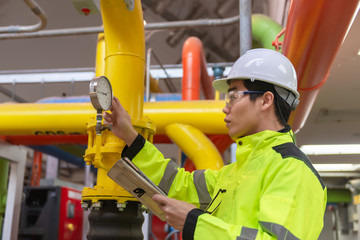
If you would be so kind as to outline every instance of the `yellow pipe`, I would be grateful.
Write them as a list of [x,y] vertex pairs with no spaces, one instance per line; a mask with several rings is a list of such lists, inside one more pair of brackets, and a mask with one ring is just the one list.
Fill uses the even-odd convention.
[[197,170],[198,169],[211,169],[216,170],[221,168],[224,164],[221,156],[215,145],[205,136],[205,134],[193,126],[181,124],[171,124],[165,128],[166,134],[193,162]]
[[162,93],[162,91],[158,83],[158,80],[154,79],[151,75],[150,78],[150,92],[155,93]]
[[151,102],[146,102],[144,106],[144,115],[148,116],[156,127],[156,134],[165,134],[165,127],[173,123],[178,123],[190,125],[195,127],[205,134],[227,134],[228,132],[224,122],[225,114],[221,111],[226,103],[222,100],[218,101],[214,100],[193,100],[195,101]]
[[105,37],[103,33],[99,33],[101,34],[98,34],[97,48],[96,55],[95,72],[95,76],[97,76],[97,77],[105,75]]
[[[26,135],[45,134],[46,131],[50,131],[55,134],[69,134],[73,133],[86,134],[88,119],[96,117],[96,112],[93,108],[90,103],[61,103],[50,104],[25,103],[21,104],[0,104],[0,135]],[[164,134],[166,126],[175,123],[180,123],[194,126],[202,132],[206,134],[227,134],[228,132],[224,122],[224,116],[222,109],[225,104],[223,100],[199,100],[195,101],[154,102],[144,102],[144,113],[156,127],[157,134]]]
[[100,0],[105,36],[105,48],[106,52],[105,61],[105,74],[111,82],[115,96],[118,97],[123,106],[128,112],[131,117],[134,121],[142,119],[143,110],[144,78],[145,54],[145,50],[144,27],[143,22],[142,9],[140,0],[136,0],[132,11],[128,10],[124,1],[114,0]]
[[0,135],[43,135],[48,133],[51,134],[72,134],[70,133],[86,134],[86,124],[90,117],[96,117],[96,110],[92,107],[90,103],[69,103],[55,104],[25,103],[23,104],[0,104]]
[[[123,106],[127,111],[135,125],[141,125],[136,128],[142,135],[149,135],[154,133],[153,129],[145,129],[149,124],[143,121],[142,117],[143,113],[143,98],[144,84],[145,48],[144,31],[142,9],[140,0],[135,0],[133,8],[130,10],[124,1],[114,0],[101,0],[100,5],[104,29],[104,35],[98,37],[98,43],[96,65],[96,76],[104,75],[110,80],[113,90],[114,95],[119,98]],[[95,113],[87,124],[88,142],[88,147],[85,152],[84,159],[87,164],[92,164],[98,169],[97,182],[93,189],[89,188],[85,188],[82,192],[82,201],[98,202],[98,200],[112,199],[122,202],[129,200],[135,200],[131,195],[121,188],[106,175],[108,171],[120,157],[120,154],[125,145],[123,141],[115,137],[112,133],[106,130],[97,135],[95,130],[96,122],[94,118]]]

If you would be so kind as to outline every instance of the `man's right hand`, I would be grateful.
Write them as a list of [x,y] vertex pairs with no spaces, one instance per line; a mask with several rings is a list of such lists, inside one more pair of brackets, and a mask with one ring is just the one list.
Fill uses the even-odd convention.
[[133,142],[138,134],[132,125],[131,119],[129,115],[125,110],[121,104],[118,98],[114,97],[113,101],[112,102],[111,113],[107,112],[103,112],[104,124],[111,124],[112,126],[112,131],[114,135],[121,139],[125,141],[125,142],[129,147]]

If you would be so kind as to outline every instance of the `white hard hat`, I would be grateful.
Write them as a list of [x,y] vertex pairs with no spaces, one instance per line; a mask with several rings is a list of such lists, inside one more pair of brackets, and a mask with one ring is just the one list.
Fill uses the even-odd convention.
[[233,65],[227,77],[213,81],[213,86],[217,91],[227,93],[229,86],[229,80],[236,79],[248,79],[253,81],[256,80],[267,82],[273,84],[277,92],[291,107],[294,110],[298,104],[299,100],[298,99],[300,95],[297,90],[297,77],[296,72],[291,62],[282,54],[270,49],[254,49],[248,51],[239,58]]

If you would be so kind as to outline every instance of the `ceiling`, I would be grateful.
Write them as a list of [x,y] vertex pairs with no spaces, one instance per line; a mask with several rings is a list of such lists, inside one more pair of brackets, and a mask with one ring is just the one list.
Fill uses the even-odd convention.
[[[358,14],[332,65],[328,79],[322,88],[313,107],[305,125],[296,136],[298,145],[309,144],[360,144],[360,110],[358,94],[360,93],[360,57],[358,53],[360,46],[360,14]],[[97,39],[97,34],[84,35],[0,40],[0,75],[11,72],[27,72],[37,70],[85,68],[90,70],[94,68]],[[239,27],[237,23],[229,26],[207,27],[146,32],[146,47],[151,48],[159,60],[152,58],[152,64],[181,64],[182,43],[190,36],[197,36],[202,40],[206,57],[208,63],[226,62],[231,63],[239,57]],[[148,23],[208,18],[212,19],[225,18],[238,15],[239,9],[239,0],[142,0],[144,18]],[[102,26],[100,14],[86,16],[78,14],[71,1],[49,0],[35,0],[47,14],[47,25],[44,30],[55,29],[61,29]],[[88,95],[88,82],[46,83],[40,81],[36,83],[26,84],[12,83],[2,84],[3,87],[30,102],[34,102],[44,97],[70,95]],[[0,5],[0,26],[19,25],[30,25],[38,22],[37,18],[22,1],[1,0]],[[287,9],[290,1],[284,0],[269,1],[256,0],[252,2],[253,12],[266,14],[284,26],[286,23]],[[359,154],[344,156],[311,156],[314,163],[331,163],[342,162],[355,163],[360,162]],[[12,101],[11,96],[0,95],[0,102]],[[175,79],[174,83],[180,93],[180,81]],[[168,91],[165,85],[161,85],[164,92]]]

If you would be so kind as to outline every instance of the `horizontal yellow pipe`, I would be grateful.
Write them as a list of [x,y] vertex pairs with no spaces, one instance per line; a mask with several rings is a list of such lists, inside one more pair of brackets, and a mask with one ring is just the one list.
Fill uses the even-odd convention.
[[[86,124],[91,117],[96,117],[96,112],[90,103],[63,103],[45,104],[23,103],[21,104],[0,104],[0,135],[33,135],[50,131],[59,134],[87,134],[86,129]],[[205,134],[227,134],[228,132],[223,119],[225,116],[222,110],[224,104],[224,100],[201,100],[197,101],[152,102],[144,102],[144,113],[156,127],[156,134],[165,134],[165,127],[171,124],[176,123],[191,125],[195,127]]]
[[211,141],[206,135],[196,128],[192,126],[188,125],[180,124],[171,124],[165,128],[166,134],[185,154],[185,155],[191,159],[197,169],[211,169],[216,170],[221,168],[224,164],[221,156],[215,145]]
[[96,117],[96,111],[90,103],[75,103],[55,104],[29,104],[26,103],[22,104],[0,104],[0,135],[30,135],[41,134],[41,132],[49,131],[60,134],[62,133],[67,134],[75,133],[86,134],[86,124],[89,120],[90,117]]
[[144,115],[148,116],[155,125],[157,134],[165,134],[165,127],[171,124],[176,123],[191,125],[195,127],[205,134],[227,134],[228,130],[225,126],[224,119],[225,115],[222,111],[225,104],[224,100],[198,100],[196,101],[190,101],[146,102],[144,106]]

